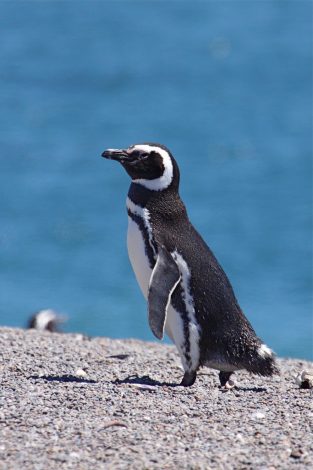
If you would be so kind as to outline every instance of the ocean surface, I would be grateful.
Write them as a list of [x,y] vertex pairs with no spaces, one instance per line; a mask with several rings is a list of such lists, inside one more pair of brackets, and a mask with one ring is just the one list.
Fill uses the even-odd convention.
[[311,198],[312,176],[312,24],[311,1],[151,1],[0,1],[0,325],[24,327],[30,314],[42,308],[53,308],[69,316],[65,331],[112,337],[132,337],[153,340],[146,318],[146,307],[129,264],[126,246],[127,221],[125,203],[130,180],[117,163],[103,160],[99,155],[106,147],[124,147],[142,141],[162,142],[171,149],[181,167],[181,193],[192,221],[214,252],[230,278],[242,308],[263,340],[280,355],[312,359],[312,213]]

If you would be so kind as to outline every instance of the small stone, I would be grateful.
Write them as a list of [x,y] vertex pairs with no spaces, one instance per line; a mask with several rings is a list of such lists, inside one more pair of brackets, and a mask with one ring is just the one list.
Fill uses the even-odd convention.
[[82,378],[87,377],[87,373],[82,369],[77,369],[75,373],[75,374],[77,377],[81,377]]
[[252,416],[251,414],[252,419],[260,420],[265,418],[265,414],[259,411],[257,412],[252,413]]
[[296,459],[300,459],[302,457],[303,453],[302,449],[298,448],[300,449],[293,449],[290,454],[290,457]]
[[237,442],[244,443],[246,442],[246,440],[241,433],[237,433],[235,437],[235,439]]
[[154,391],[157,389],[156,386],[146,384],[130,383],[132,384],[128,384],[139,389],[145,390],[149,390]]
[[79,333],[78,334],[74,334],[76,335],[74,336],[77,341],[82,341],[84,339],[84,335]]
[[104,424],[104,429],[105,429],[109,427],[117,426],[122,427],[126,427],[126,428],[128,427],[127,424],[121,421],[115,420],[111,420],[113,421],[108,421],[108,422]]

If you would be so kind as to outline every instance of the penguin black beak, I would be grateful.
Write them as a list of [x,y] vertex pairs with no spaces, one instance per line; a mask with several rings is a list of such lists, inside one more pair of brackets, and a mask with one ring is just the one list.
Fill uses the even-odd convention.
[[102,153],[102,157],[103,157],[107,159],[115,160],[121,162],[126,161],[130,161],[132,160],[126,150],[120,149],[107,149]]

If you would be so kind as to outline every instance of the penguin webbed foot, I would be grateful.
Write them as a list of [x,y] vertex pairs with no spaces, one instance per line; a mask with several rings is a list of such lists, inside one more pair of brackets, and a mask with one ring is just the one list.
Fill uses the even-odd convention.
[[221,371],[219,372],[220,388],[224,391],[225,391],[233,389],[235,387],[235,383],[233,380],[229,380],[231,375],[232,375],[232,372],[227,372]]
[[191,386],[195,383],[197,376],[197,375],[196,371],[186,371],[180,384],[182,386],[186,386],[184,387]]

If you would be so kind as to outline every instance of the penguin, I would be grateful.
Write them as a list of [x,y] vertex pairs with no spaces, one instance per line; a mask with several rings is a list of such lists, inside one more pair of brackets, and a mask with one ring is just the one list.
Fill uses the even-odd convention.
[[132,144],[128,149],[107,149],[101,154],[105,158],[119,162],[131,178],[131,182],[126,202],[128,217],[127,244],[130,261],[139,285],[148,305],[148,317],[149,325],[155,337],[162,340],[165,332],[175,345],[181,359],[184,373],[180,386],[193,386],[200,367],[205,366],[218,370],[221,387],[225,388],[233,372],[244,369],[254,374],[270,376],[278,372],[274,353],[257,335],[239,305],[227,275],[206,243],[190,222],[185,206],[179,195],[180,172],[177,162],[167,147],[157,143]]
[[45,309],[39,311],[32,315],[28,322],[28,329],[35,329],[39,331],[60,332],[59,325],[60,324],[66,321],[66,317],[60,315],[52,309]]

